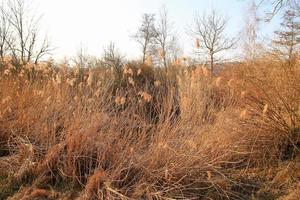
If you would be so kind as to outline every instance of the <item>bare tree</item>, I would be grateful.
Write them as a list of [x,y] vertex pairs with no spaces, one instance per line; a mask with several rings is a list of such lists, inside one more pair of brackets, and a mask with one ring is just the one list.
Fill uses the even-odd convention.
[[264,3],[271,4],[271,11],[268,11],[266,17],[266,22],[269,22],[281,9],[287,5],[288,5],[294,0],[260,0],[259,4],[257,5],[262,5]]
[[158,23],[156,29],[155,43],[156,49],[159,54],[159,57],[162,59],[164,68],[167,70],[168,64],[168,58],[170,51],[174,45],[173,43],[174,41],[173,28],[172,24],[169,20],[168,17],[168,13],[165,7],[163,7],[160,12]]
[[245,21],[245,25],[243,28],[243,34],[242,32],[243,40],[243,51],[245,54],[245,58],[247,59],[254,60],[257,56],[259,52],[258,50],[260,45],[259,46],[258,38],[258,34],[260,22],[260,20],[258,16],[258,7],[256,4],[255,0],[252,0],[247,10]]
[[291,8],[290,9],[285,11],[283,18],[283,22],[281,24],[282,29],[283,30],[275,31],[276,37],[277,38],[272,41],[275,45],[275,52],[280,55],[287,59],[288,62],[291,66],[293,63],[296,51],[299,49],[300,39],[300,18],[295,9]]
[[10,24],[6,15],[4,11],[4,7],[2,4],[0,7],[0,13],[1,11],[0,18],[0,54],[1,60],[3,60],[9,49],[8,45],[7,44],[11,42]]
[[284,6],[291,1],[289,0],[273,0],[272,3],[273,8],[273,12],[271,13],[275,14]]
[[182,47],[178,38],[179,37],[173,36],[171,41],[170,42],[169,58],[171,61],[172,62],[177,60],[182,56],[183,52]]
[[155,18],[154,14],[149,14],[145,13],[142,17],[142,23],[139,29],[135,35],[133,35],[134,40],[140,44],[142,51],[142,61],[144,64],[146,60],[146,56],[149,51],[154,39],[156,36],[155,22]]
[[209,64],[211,72],[214,72],[215,65],[218,61],[216,57],[218,53],[231,49],[235,43],[235,39],[233,38],[226,37],[224,33],[228,20],[224,17],[220,15],[217,15],[216,11],[212,10],[209,14],[204,14],[200,17],[199,15],[195,17],[195,26],[192,30],[193,35],[200,40],[199,51],[198,53],[208,55]]
[[116,47],[114,42],[110,42],[110,44],[105,48],[104,49],[103,62],[106,67],[111,68],[117,73],[120,73],[122,69],[123,61],[124,58],[120,53],[117,47]]
[[81,43],[76,55],[72,60],[75,64],[77,66],[80,68],[87,68],[88,66],[89,55],[88,54],[86,49],[82,43]]
[[53,49],[52,50],[46,35],[43,40],[39,40],[39,24],[40,18],[35,15],[25,2],[25,0],[7,0],[7,8],[4,12],[8,20],[11,27],[13,40],[12,40],[7,43],[14,58],[16,60],[19,62],[26,63],[31,61],[36,63],[44,56],[50,53]]
[[[37,64],[41,58],[45,56],[46,55],[52,54],[51,53],[54,49],[51,45],[47,36],[45,36],[45,39],[44,37],[43,41],[40,46],[38,50],[32,53],[35,53],[34,58],[34,63]],[[33,51],[34,49],[34,45],[31,50]],[[28,61],[32,60],[29,57]]]

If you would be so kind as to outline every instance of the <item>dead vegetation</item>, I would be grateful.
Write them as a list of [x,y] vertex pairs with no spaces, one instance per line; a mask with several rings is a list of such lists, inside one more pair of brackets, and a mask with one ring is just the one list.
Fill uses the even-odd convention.
[[29,64],[17,69],[7,59],[2,65],[0,79],[0,199],[115,199],[283,199],[296,199],[299,186],[300,102],[300,71],[298,66],[286,68],[280,63],[264,60],[253,63],[242,63],[237,67],[227,67],[217,76],[212,76],[209,70],[201,66],[191,67],[180,65],[175,65],[169,68],[168,72],[144,64],[128,63],[117,77],[110,69],[98,68],[87,70],[56,66],[50,63]]

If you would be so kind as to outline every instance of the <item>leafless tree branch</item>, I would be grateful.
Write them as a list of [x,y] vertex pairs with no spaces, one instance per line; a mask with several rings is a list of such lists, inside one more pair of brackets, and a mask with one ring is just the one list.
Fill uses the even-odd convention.
[[229,38],[224,35],[224,33],[228,20],[226,17],[221,16],[217,14],[215,10],[213,10],[208,14],[204,14],[201,16],[197,15],[195,18],[195,26],[192,30],[192,35],[199,39],[199,41],[203,44],[198,47],[201,52],[209,56],[209,63],[211,71],[213,74],[216,61],[216,54],[231,49],[234,45],[237,39],[233,38]]

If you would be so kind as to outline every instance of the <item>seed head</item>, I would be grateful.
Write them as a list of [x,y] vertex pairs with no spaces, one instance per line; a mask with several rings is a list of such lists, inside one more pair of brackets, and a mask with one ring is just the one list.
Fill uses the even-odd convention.
[[100,80],[97,81],[97,86],[100,87],[101,87],[102,83],[102,81]]
[[241,97],[242,99],[245,98],[246,94],[247,96],[247,91],[242,91],[241,93]]
[[90,70],[89,75],[87,80],[87,84],[88,86],[92,86],[94,77],[94,74],[92,70]]
[[157,79],[154,83],[155,88],[156,87],[159,87],[161,84],[162,83],[158,80]]
[[119,96],[117,96],[115,100],[115,103],[119,106],[124,105],[126,101],[125,97]]
[[143,70],[139,69],[138,68],[137,75],[141,75],[142,71]]
[[132,69],[127,66],[129,65],[125,65],[123,72],[124,75],[129,75],[133,76],[133,70]]
[[211,172],[209,171],[207,171],[207,179],[210,180],[211,180],[212,176]]
[[265,116],[266,115],[268,111],[268,106],[269,108],[268,104],[265,104],[264,108],[263,109],[263,115]]
[[67,82],[71,87],[73,87],[76,81],[76,79],[74,78],[72,79],[67,79],[66,83]]
[[241,111],[240,116],[241,119],[245,119],[247,116],[247,109],[243,109],[245,110]]
[[149,102],[152,100],[152,96],[146,92],[141,91],[140,93],[139,91],[139,95],[143,98],[144,101],[148,103]]
[[131,78],[133,77],[128,77],[128,83],[133,86],[135,85],[135,83],[133,79]]
[[10,76],[10,71],[11,70],[7,69],[4,71],[4,75],[8,76],[9,74]]

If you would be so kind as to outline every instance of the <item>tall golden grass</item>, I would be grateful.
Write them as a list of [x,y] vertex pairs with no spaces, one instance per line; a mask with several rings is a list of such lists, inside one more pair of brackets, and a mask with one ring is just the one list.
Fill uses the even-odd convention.
[[208,70],[202,66],[186,66],[174,65],[167,71],[136,63],[127,63],[122,73],[117,75],[109,69],[99,67],[89,70],[56,66],[52,63],[28,64],[17,69],[9,62],[1,63],[0,75],[0,198],[21,199],[47,198],[52,199],[212,199],[248,199],[257,189],[257,185],[247,178],[251,170],[268,168],[288,159],[292,159],[299,153],[300,131],[300,68],[296,67],[287,69],[279,63],[275,63],[262,59],[252,63],[242,63],[237,66],[227,67],[217,76],[212,76]]

